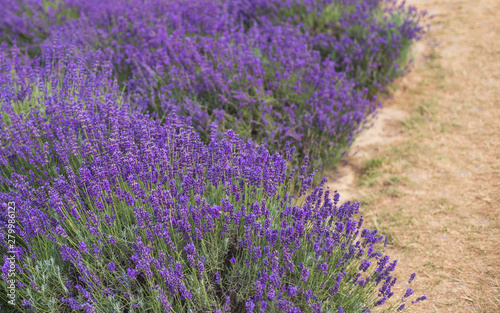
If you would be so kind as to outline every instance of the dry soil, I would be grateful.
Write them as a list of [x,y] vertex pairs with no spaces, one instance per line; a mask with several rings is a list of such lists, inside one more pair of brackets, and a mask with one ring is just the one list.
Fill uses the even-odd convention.
[[413,53],[415,67],[411,74],[396,82],[392,100],[385,100],[374,126],[363,133],[352,146],[347,165],[330,174],[329,188],[340,192],[341,200],[363,201],[361,209],[370,227],[378,228],[390,237],[386,253],[399,260],[397,275],[400,279],[397,288],[403,291],[407,286],[407,277],[416,271],[417,277],[412,286],[418,296],[425,293],[429,299],[410,308],[407,312],[500,312],[500,39],[500,0],[412,0],[408,2],[428,11],[432,17],[431,28],[425,38],[414,46]]

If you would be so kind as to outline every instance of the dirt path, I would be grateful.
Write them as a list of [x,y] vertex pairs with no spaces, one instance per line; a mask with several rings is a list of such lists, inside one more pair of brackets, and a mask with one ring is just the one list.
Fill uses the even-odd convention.
[[426,293],[429,299],[406,312],[500,312],[500,39],[500,0],[410,0],[420,9],[427,9],[433,16],[431,30],[424,41],[417,44],[414,50],[416,69],[409,75],[398,82],[393,101],[387,101],[374,127],[360,136],[352,147],[348,165],[330,175],[330,188],[339,190],[342,199],[363,201],[362,210],[369,225],[374,226],[390,236],[387,253],[399,260],[399,288],[406,288],[406,276],[413,272],[417,272],[417,278],[412,287],[418,295]]

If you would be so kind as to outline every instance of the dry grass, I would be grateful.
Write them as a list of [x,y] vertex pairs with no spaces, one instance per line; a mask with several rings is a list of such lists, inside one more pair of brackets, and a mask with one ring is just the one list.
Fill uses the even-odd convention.
[[402,289],[406,286],[406,275],[416,271],[417,277],[413,287],[418,295],[425,293],[430,299],[411,308],[408,312],[500,312],[500,40],[500,4],[497,0],[437,1],[413,0],[409,2],[434,14],[431,31],[425,40],[415,48],[416,70],[397,83],[398,88],[392,101],[388,101],[375,127],[364,134],[353,147],[349,164],[334,175],[330,188],[340,190],[343,200],[358,200],[363,202],[362,210],[370,227],[377,227],[390,236],[387,253],[399,260],[398,271],[402,281],[397,286]]

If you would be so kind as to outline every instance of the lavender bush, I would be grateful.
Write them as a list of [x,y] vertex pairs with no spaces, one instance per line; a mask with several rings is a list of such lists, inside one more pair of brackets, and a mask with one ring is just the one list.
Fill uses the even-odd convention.
[[[408,49],[412,41],[417,39],[424,31],[419,23],[421,16],[412,6],[408,8],[394,1],[324,0],[291,1],[287,0],[258,1],[254,0],[220,1],[209,0],[195,1],[178,0],[174,1],[79,1],[73,0],[64,5],[59,2],[58,12],[76,8],[77,16],[62,23],[45,9],[39,9],[39,20],[53,21],[42,25],[45,33],[64,41],[75,42],[78,47],[102,51],[104,59],[111,60],[115,74],[140,110],[152,112],[161,120],[172,113],[190,117],[193,126],[204,142],[208,142],[212,124],[217,122],[219,134],[230,128],[245,138],[251,138],[257,143],[265,142],[270,151],[283,151],[288,140],[297,148],[299,157],[309,156],[316,167],[337,161],[378,104],[375,94],[404,72]],[[27,28],[21,23],[11,37],[37,37],[36,27]],[[13,8],[11,15],[21,15]],[[17,25],[13,21],[3,25]]]
[[33,57],[40,54],[41,51],[40,46],[51,34],[58,25],[62,25],[66,20],[78,18],[80,9],[85,2],[77,0],[67,0],[61,1],[55,0],[51,1],[43,0],[25,0],[21,1],[13,0],[0,0],[0,6],[2,9],[2,15],[0,18],[0,42],[6,42],[10,44],[17,43],[18,47],[26,53]]
[[[424,300],[425,296],[410,302],[411,288],[391,302],[396,278],[391,274],[397,264],[376,247],[384,240],[376,231],[362,228],[363,219],[358,217],[359,203],[339,203],[339,195],[320,186],[310,190],[313,174],[305,163],[297,174],[288,168],[294,149],[287,148],[284,155],[270,153],[263,147],[242,139],[230,130],[219,136],[214,131],[207,145],[193,128],[173,115],[163,124],[131,109],[121,97],[108,64],[96,62],[98,56],[56,46],[43,52],[43,61],[23,62],[2,45],[0,55],[1,131],[0,135],[1,199],[3,208],[9,202],[15,202],[16,210],[14,233],[16,238],[16,290],[18,299],[14,308],[9,303],[5,293],[1,292],[1,310],[17,312],[342,312],[369,312],[376,307],[386,311],[402,311],[408,304]],[[2,264],[1,287],[5,291],[10,282],[8,275],[10,263],[6,257],[9,230],[6,209],[0,212]],[[292,190],[294,178],[300,182],[300,190]]]
[[310,34],[310,43],[314,49],[320,52],[323,59],[327,58],[335,61],[337,69],[346,73],[358,83],[357,88],[361,90],[368,89],[368,97],[372,98],[396,78],[405,74],[409,69],[407,64],[409,48],[414,40],[419,40],[424,31],[424,27],[420,22],[426,15],[425,11],[420,12],[413,6],[405,7],[405,1],[400,3],[396,0],[373,0],[369,1],[351,0],[341,1],[302,1],[298,3],[294,1],[285,1],[284,8],[279,5],[279,12],[294,24],[299,26],[303,32]]

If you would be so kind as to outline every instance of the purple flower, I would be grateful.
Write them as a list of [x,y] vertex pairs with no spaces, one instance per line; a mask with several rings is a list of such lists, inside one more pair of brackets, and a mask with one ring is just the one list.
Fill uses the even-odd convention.
[[300,264],[301,270],[301,277],[303,282],[307,281],[307,280],[309,276],[309,268],[304,265],[304,263],[302,263]]
[[411,284],[412,283],[416,276],[416,274],[414,273],[412,273],[408,282],[408,284]]
[[31,302],[28,300],[23,299],[21,302],[21,305],[24,306],[32,306]]
[[295,286],[289,286],[288,289],[288,295],[292,298],[297,296],[298,295],[299,287]]
[[172,309],[171,303],[168,300],[168,298],[164,291],[158,286],[156,286],[156,290],[157,289],[159,293],[157,297],[157,298],[165,309],[165,312],[170,312]]
[[227,312],[229,311],[230,307],[230,303],[231,299],[230,296],[227,296],[224,304],[224,311]]
[[423,301],[427,299],[429,299],[425,296],[425,295],[418,298],[414,301],[412,301],[413,304],[417,303],[421,301]]
[[82,241],[78,243],[80,244],[78,245],[80,250],[85,253],[89,253],[89,251],[87,249],[86,243]]
[[196,248],[192,242],[191,242],[185,246],[184,249],[186,251],[188,262],[191,265],[189,266],[195,267],[195,259],[198,258],[198,255],[196,251]]
[[202,256],[201,255],[200,260],[198,263],[198,269],[201,273],[202,272],[205,270],[205,258],[206,257]]
[[255,306],[254,302],[250,299],[248,299],[245,304],[246,310],[249,313],[250,313],[254,312],[254,308]]
[[379,306],[384,304],[385,302],[386,304],[387,299],[386,297],[382,297],[384,298],[380,299],[374,303],[374,306]]
[[109,271],[114,272],[116,268],[115,264],[113,262],[109,262],[107,266],[107,268]]
[[414,291],[410,288],[408,288],[405,293],[403,297],[403,299],[408,297],[412,295],[413,293],[414,295]]
[[275,296],[275,291],[272,287],[268,292],[267,295],[268,299],[272,301],[274,300]]
[[127,268],[126,271],[128,276],[131,280],[135,280],[137,276],[137,274],[138,274],[136,270],[129,268]]

